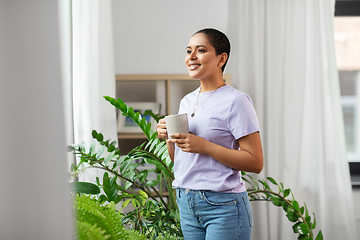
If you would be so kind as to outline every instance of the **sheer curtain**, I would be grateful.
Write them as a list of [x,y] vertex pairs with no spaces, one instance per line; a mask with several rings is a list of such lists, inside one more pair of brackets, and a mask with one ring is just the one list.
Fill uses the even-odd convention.
[[69,198],[68,176],[66,164],[63,101],[59,38],[58,8],[57,1],[36,1],[0,1],[0,151],[1,155],[0,180],[0,239],[12,240],[25,239],[48,240],[71,240],[73,231],[72,222],[72,204]]
[[[74,139],[75,143],[79,143],[84,142],[90,145],[93,141],[91,134],[92,130],[96,130],[104,135],[105,139],[116,140],[117,136],[116,123],[116,113],[115,108],[106,101],[102,96],[115,96],[115,81],[112,27],[111,0],[72,0],[73,64],[73,108],[74,130]],[[95,169],[89,169],[78,178],[82,181],[95,181],[95,176],[99,176],[100,172]]]
[[[340,101],[340,93],[335,59],[333,35],[334,0],[296,0],[292,1],[282,0],[242,0],[229,2],[229,30],[233,48],[229,68],[232,72],[234,85],[239,89],[250,94],[255,104],[261,127],[265,157],[265,165],[262,177],[271,176],[293,190],[296,199],[301,203],[306,202],[309,211],[315,213],[317,221],[316,234],[321,228],[325,239],[334,240],[342,239],[353,240],[357,239],[351,184],[346,156],[344,134]],[[264,239],[283,240],[294,239],[296,235],[292,231],[291,225],[282,209],[274,207],[271,203],[252,203],[254,214],[255,226],[252,239]]]

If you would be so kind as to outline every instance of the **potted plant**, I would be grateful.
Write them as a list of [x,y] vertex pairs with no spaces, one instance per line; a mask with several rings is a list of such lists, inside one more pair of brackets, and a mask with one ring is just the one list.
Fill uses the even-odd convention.
[[[90,167],[105,170],[102,181],[97,177],[97,187],[86,183],[76,182],[72,183],[78,192],[95,193],[100,202],[107,202],[115,204],[122,203],[122,209],[131,203],[135,209],[123,215],[122,224],[127,225],[152,239],[161,238],[165,236],[181,239],[182,235],[179,219],[179,214],[174,190],[171,185],[174,178],[173,171],[174,166],[168,154],[166,142],[157,138],[157,133],[152,130],[151,125],[140,114],[127,106],[122,100],[106,96],[105,99],[122,112],[127,117],[131,118],[143,131],[147,139],[144,143],[136,147],[127,154],[121,156],[121,150],[117,148],[115,141],[105,140],[102,134],[93,129],[92,136],[96,141],[87,150],[84,144],[77,144],[72,146],[72,151],[80,157],[79,165],[72,165],[71,171],[74,176],[83,171],[82,166],[84,162]],[[315,239],[314,230],[316,226],[315,214],[312,220],[305,203],[303,207],[297,202],[291,190],[284,187],[282,183],[278,183],[271,177],[255,181],[249,174],[242,172],[244,180],[251,186],[247,189],[251,201],[267,201],[278,207],[282,207],[289,221],[294,222],[293,229],[294,233],[298,234],[298,239],[307,240],[314,239],[319,240],[324,239],[320,230]],[[142,169],[138,167],[145,162],[154,167],[149,169]],[[151,116],[158,121],[161,117],[150,112],[146,112]],[[148,178],[150,172],[155,173],[156,177],[152,179]],[[168,196],[168,202],[164,197],[164,191]],[[278,190],[272,190],[271,185],[275,186]],[[95,151],[98,144],[99,150]],[[100,188],[104,191],[100,194]]]

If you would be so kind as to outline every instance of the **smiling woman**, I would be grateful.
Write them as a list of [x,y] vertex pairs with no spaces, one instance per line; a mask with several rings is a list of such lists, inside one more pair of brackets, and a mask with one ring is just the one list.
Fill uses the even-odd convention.
[[[207,81],[205,82],[209,83],[202,87],[202,91],[204,92],[208,91],[207,88],[212,89],[215,87],[217,88],[220,86],[206,86],[213,82],[221,86],[223,85],[222,74],[226,65],[230,52],[230,44],[227,38],[220,39],[222,35],[218,33],[208,34],[210,30],[208,29],[204,29],[195,33],[192,38],[191,38],[187,47],[187,54],[185,58],[185,64],[188,66],[189,76],[195,79]],[[207,78],[219,79],[221,80],[217,82],[212,80],[207,80]],[[227,44],[220,43],[224,41]]]
[[180,212],[180,221],[185,239],[250,239],[252,228],[252,214],[247,193],[244,182],[241,177],[241,171],[260,173],[263,167],[263,155],[257,118],[251,99],[248,95],[224,83],[223,72],[230,53],[230,43],[226,35],[215,29],[204,29],[195,33],[189,41],[185,63],[189,72],[189,76],[200,81],[201,86],[194,91],[186,95],[181,101],[178,113],[187,113],[190,133],[175,133],[168,139],[165,119],[160,120],[157,129],[158,137],[167,139],[168,150],[171,158],[174,162],[174,176],[173,186],[177,191],[177,200]]

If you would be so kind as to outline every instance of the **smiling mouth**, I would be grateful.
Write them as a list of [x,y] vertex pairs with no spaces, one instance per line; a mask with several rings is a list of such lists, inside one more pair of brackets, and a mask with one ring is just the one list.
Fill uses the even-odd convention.
[[194,70],[200,66],[200,64],[191,64],[193,65],[189,65],[189,70]]

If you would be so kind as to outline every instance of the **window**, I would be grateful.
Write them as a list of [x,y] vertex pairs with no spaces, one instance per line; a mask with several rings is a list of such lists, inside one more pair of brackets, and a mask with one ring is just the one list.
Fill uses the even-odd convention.
[[339,76],[341,95],[341,100],[343,113],[346,141],[346,147],[353,187],[360,187],[360,1],[336,1],[335,10],[334,31],[335,47]]

